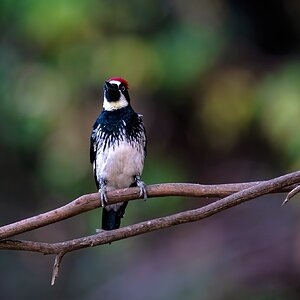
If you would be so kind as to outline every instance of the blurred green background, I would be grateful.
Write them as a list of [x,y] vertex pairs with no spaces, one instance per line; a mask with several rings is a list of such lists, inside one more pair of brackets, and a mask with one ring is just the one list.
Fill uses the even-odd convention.
[[[64,205],[80,195],[96,191],[89,161],[89,139],[91,128],[102,107],[102,88],[104,80],[113,76],[122,76],[129,81],[133,108],[144,116],[149,141],[148,154],[143,176],[147,184],[166,182],[222,183],[262,180],[300,169],[300,58],[299,54],[300,2],[289,0],[249,1],[227,0],[172,1],[62,0],[0,0],[0,156],[1,176],[0,185],[1,225]],[[285,195],[270,195],[242,205],[197,223],[184,225],[95,248],[78,251],[65,256],[56,286],[50,287],[53,257],[32,253],[0,251],[0,279],[1,299],[152,299],[300,299],[300,205],[296,199],[285,208],[279,207]],[[19,238],[53,242],[93,234],[100,225],[100,209],[26,234]],[[164,198],[146,201],[134,201],[129,204],[122,226],[206,204],[212,200]]]

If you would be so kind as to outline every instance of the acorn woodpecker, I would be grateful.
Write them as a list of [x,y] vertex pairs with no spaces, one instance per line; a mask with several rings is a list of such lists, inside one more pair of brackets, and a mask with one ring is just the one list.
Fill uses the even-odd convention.
[[119,203],[111,205],[107,205],[107,199],[106,192],[112,190],[136,186],[140,187],[140,196],[147,197],[145,184],[140,177],[142,173],[146,151],[146,133],[141,115],[137,114],[132,108],[130,104],[130,99],[128,91],[128,82],[124,79],[117,76],[106,81],[104,85],[104,94],[103,109],[93,126],[90,143],[90,160],[93,166],[93,171],[96,185],[100,195],[101,206],[103,207],[102,220],[102,229],[107,230],[111,230],[119,228],[121,219],[124,215],[128,202]]

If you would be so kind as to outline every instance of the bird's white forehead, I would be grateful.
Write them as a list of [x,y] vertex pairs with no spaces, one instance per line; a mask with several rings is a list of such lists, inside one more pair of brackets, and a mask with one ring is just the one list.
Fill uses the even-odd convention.
[[112,80],[108,82],[111,84],[117,84],[118,86],[122,83],[121,82],[116,80]]

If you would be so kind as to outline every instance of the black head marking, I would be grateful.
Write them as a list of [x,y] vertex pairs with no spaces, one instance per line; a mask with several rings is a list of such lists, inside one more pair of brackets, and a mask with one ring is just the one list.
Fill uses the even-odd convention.
[[119,89],[118,85],[117,84],[113,84],[107,81],[106,80],[104,86],[104,90],[105,98],[106,98],[108,102],[114,102],[119,100],[121,95]]

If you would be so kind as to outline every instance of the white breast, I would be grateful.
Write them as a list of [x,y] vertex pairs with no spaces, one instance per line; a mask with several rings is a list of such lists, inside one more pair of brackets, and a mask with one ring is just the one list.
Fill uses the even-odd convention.
[[144,159],[144,151],[142,147],[143,146],[135,147],[132,145],[125,141],[120,141],[119,144],[114,147],[110,147],[104,151],[101,149],[98,150],[96,162],[96,174],[98,181],[102,178],[107,179],[107,186],[108,190],[123,188],[129,187],[134,181],[134,175],[141,175],[143,169]]

